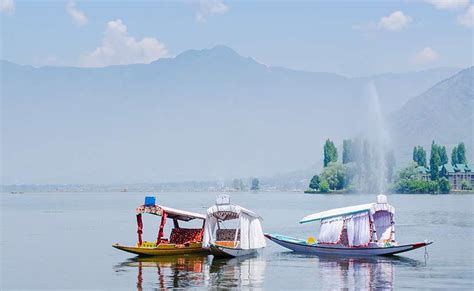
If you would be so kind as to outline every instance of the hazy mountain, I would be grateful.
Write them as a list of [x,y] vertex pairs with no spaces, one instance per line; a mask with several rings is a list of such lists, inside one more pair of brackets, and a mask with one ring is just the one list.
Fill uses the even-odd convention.
[[130,65],[99,68],[43,67],[21,66],[7,62],[1,62],[2,128],[2,183],[105,183],[163,182],[187,180],[223,180],[235,177],[266,176],[309,167],[320,159],[324,140],[329,137],[339,142],[364,128],[369,121],[367,110],[370,100],[367,96],[367,84],[372,80],[377,87],[382,106],[390,112],[411,97],[421,93],[456,70],[447,68],[404,74],[389,74],[351,79],[335,74],[298,71],[262,65],[251,58],[242,57],[228,47],[219,46],[212,49],[186,51],[174,58],[162,59],[147,65]]
[[449,151],[457,143],[461,141],[466,143],[469,158],[470,162],[474,160],[473,122],[474,108],[474,68],[470,67],[461,71],[453,76],[438,83],[422,94],[412,99],[391,116],[392,133],[393,137],[402,151],[400,154],[406,156],[411,156],[411,151],[414,145],[424,145],[428,150],[428,155],[431,142],[433,140],[440,144],[448,146]]

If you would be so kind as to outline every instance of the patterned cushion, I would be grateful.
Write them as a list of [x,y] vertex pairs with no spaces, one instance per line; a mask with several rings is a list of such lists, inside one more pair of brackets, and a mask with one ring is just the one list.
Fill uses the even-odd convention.
[[216,240],[219,241],[234,241],[235,237],[235,232],[238,231],[237,240],[240,240],[240,231],[235,229],[217,229],[216,232]]
[[168,241],[172,244],[184,244],[190,242],[198,242],[202,241],[202,229],[196,229],[178,228],[174,228],[171,233],[170,236],[170,241]]

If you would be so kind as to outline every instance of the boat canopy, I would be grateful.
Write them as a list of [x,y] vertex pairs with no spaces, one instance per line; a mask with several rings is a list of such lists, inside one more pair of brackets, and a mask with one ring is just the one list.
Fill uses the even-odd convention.
[[307,216],[300,220],[300,223],[306,223],[326,219],[333,218],[355,214],[359,213],[368,212],[372,215],[379,211],[387,211],[393,214],[395,213],[395,208],[387,203],[387,199],[385,195],[377,195],[377,203],[371,203],[359,205],[333,209],[325,211],[312,214]]
[[305,223],[315,221],[321,221],[321,226],[318,238],[318,243],[325,244],[340,244],[347,245],[351,247],[358,247],[367,246],[372,240],[377,241],[394,241],[395,237],[394,218],[393,220],[395,210],[394,207],[387,203],[387,196],[378,194],[376,203],[372,203],[353,206],[329,210],[309,215],[303,218],[299,223]]
[[151,214],[159,216],[163,216],[164,211],[167,215],[167,218],[175,219],[183,221],[189,221],[195,219],[199,219],[203,220],[207,217],[201,214],[182,210],[172,208],[164,206],[158,205],[142,205],[136,208],[136,213],[137,215],[145,213]]
[[211,207],[207,210],[207,217],[212,216],[222,221],[236,219],[240,217],[242,215],[246,215],[252,217],[261,219],[259,215],[252,211],[242,207],[238,205],[232,204],[228,203],[230,204],[223,204],[219,205],[217,204]]
[[[207,217],[201,214],[172,208],[164,206],[157,205],[155,202],[155,197],[147,196],[149,197],[145,197],[145,204],[141,205],[136,208],[137,229],[138,239],[138,245],[141,246],[142,244],[143,223],[142,218],[142,214],[146,213],[154,215],[161,216],[161,221],[158,232],[156,244],[160,244],[163,238],[164,230],[165,225],[168,218],[172,219],[174,223],[174,227],[173,229],[176,233],[180,228],[178,221],[188,221],[192,220],[197,219],[203,220],[203,227],[200,229],[185,229],[180,232],[192,232],[201,237],[203,232],[205,218]],[[173,239],[171,239],[173,232],[170,236],[170,241]]]
[[220,230],[219,222],[229,220],[238,219],[239,228],[235,230],[232,239],[238,243],[238,248],[245,249],[254,249],[266,247],[266,244],[261,224],[262,218],[254,212],[235,204],[231,204],[228,197],[224,197],[222,200],[222,196],[217,199],[216,204],[210,207],[207,211],[204,230],[203,241],[203,247],[209,247],[211,243],[220,240],[217,236],[217,230]]

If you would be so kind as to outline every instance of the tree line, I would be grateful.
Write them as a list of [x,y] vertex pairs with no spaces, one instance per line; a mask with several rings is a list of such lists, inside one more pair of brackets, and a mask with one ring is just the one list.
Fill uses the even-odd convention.
[[[401,193],[449,193],[451,189],[451,186],[445,172],[440,171],[440,166],[450,163],[449,162],[446,146],[439,145],[432,141],[430,153],[429,166],[429,176],[430,180],[423,180],[418,169],[421,166],[427,168],[427,154],[425,150],[422,146],[415,146],[413,150],[413,155],[412,157],[414,164],[400,170],[397,176],[395,183],[392,188],[394,192]],[[464,143],[461,142],[453,148],[451,154],[451,164],[454,165],[467,163],[466,154],[466,149]],[[463,188],[470,189],[471,187],[469,182],[463,181]]]
[[[429,159],[427,159],[427,151],[421,146],[414,146],[412,158],[414,163],[407,167],[401,169],[395,174],[396,161],[393,151],[380,151],[377,146],[364,139],[344,139],[342,145],[342,163],[338,163],[339,156],[337,148],[333,141],[327,139],[323,148],[323,169],[320,175],[315,175],[311,178],[308,191],[325,193],[333,191],[358,192],[374,193],[380,190],[380,182],[390,186],[389,191],[400,193],[450,193],[450,187],[449,180],[439,170],[440,166],[450,163],[446,147],[432,142]],[[465,143],[461,142],[452,149],[451,156],[451,164],[467,164]],[[422,166],[427,169],[428,162],[430,171],[428,181],[421,179],[418,167]]]
[[364,192],[375,192],[380,191],[380,183],[391,182],[394,175],[394,170],[396,162],[393,151],[384,152],[379,150],[378,145],[372,143],[366,139],[344,139],[342,145],[342,163],[338,163],[339,154],[336,146],[333,141],[327,139],[323,148],[323,170],[320,175],[314,175],[310,182],[309,191],[327,192],[331,191]]

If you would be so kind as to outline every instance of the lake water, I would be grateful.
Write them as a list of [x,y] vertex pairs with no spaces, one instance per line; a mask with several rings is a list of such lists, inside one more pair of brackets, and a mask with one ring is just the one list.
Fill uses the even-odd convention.
[[[136,241],[136,226],[134,208],[143,203],[144,193],[27,193],[21,194],[1,194],[1,289],[142,289],[180,287],[184,288],[237,287],[272,289],[286,289],[395,288],[443,288],[450,289],[465,288],[474,289],[474,195],[389,195],[389,202],[396,207],[396,236],[400,243],[416,242],[428,239],[436,242],[429,247],[427,258],[423,248],[392,258],[344,258],[309,256],[292,253],[268,240],[266,248],[257,257],[245,259],[215,260],[210,256],[190,256],[140,259],[110,247],[115,242],[134,245]],[[264,231],[304,238],[315,236],[316,224],[299,225],[297,221],[307,214],[333,208],[375,201],[375,195],[311,195],[299,193],[231,193],[231,201],[253,210],[262,215]],[[201,213],[215,201],[215,193],[168,193],[157,195],[157,203]],[[156,217],[147,217],[144,222],[145,238],[152,241],[155,237],[158,224]]]

